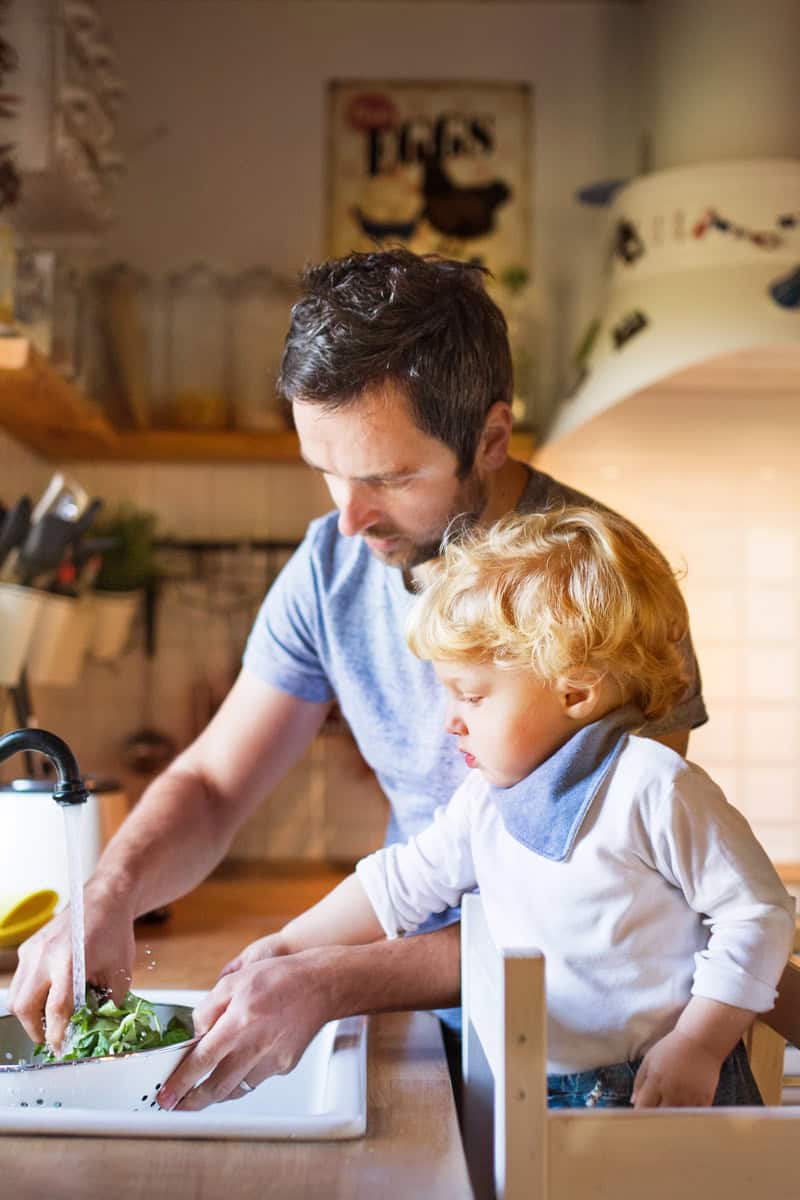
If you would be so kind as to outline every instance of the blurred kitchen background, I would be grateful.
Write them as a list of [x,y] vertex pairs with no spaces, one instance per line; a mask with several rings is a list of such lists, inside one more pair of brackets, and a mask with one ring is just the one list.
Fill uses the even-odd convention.
[[[87,771],[115,779],[132,804],[152,774],[131,758],[131,736],[147,728],[178,748],[203,726],[234,676],[248,627],[266,587],[312,518],[331,507],[323,484],[301,464],[270,385],[299,269],[327,255],[327,88],[333,80],[491,81],[530,85],[533,118],[525,158],[530,190],[530,247],[513,317],[521,386],[515,405],[517,453],[638,520],[682,570],[711,720],[692,736],[691,755],[719,781],[791,879],[800,858],[800,536],[798,526],[800,394],[800,141],[795,92],[800,6],[793,0],[643,0],[639,3],[251,0],[13,0],[3,8],[0,36],[40,64],[22,87],[6,72],[1,90],[20,93],[32,127],[6,139],[39,159],[21,175],[20,198],[0,211],[14,229],[16,267],[52,280],[54,310],[42,331],[10,319],[0,346],[0,500],[9,510],[22,494],[38,500],[58,471],[113,514],[121,502],[154,517],[159,571],[155,616],[142,591],[124,642],[110,655],[91,643],[67,683],[27,670],[28,710],[70,742]],[[381,841],[384,799],[342,723],[332,720],[310,753],[235,839],[232,859],[353,859]],[[10,729],[18,718],[9,689],[1,724]],[[87,168],[74,144],[94,147]]]

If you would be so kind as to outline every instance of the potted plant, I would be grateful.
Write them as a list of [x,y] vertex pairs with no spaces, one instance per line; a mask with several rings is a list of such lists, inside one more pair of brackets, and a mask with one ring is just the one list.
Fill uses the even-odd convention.
[[93,599],[94,619],[90,651],[95,659],[109,661],[117,657],[125,646],[132,621],[141,601],[144,589],[151,585],[158,573],[155,552],[155,535],[157,519],[154,513],[141,509],[129,502],[124,502],[107,515],[96,521],[92,529],[93,536],[116,539],[114,547],[104,552],[95,582]]

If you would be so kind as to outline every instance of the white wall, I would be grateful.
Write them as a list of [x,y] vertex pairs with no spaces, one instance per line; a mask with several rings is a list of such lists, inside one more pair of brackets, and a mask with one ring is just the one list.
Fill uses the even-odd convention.
[[800,130],[795,115],[796,49],[800,41],[800,6],[793,0],[645,0],[642,9],[643,58],[648,65],[643,77],[642,100],[652,138],[652,169],[732,159],[796,157],[800,150]]

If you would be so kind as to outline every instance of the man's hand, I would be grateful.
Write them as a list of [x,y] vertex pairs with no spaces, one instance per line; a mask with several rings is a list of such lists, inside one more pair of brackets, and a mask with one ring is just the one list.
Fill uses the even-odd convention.
[[721,1061],[699,1042],[688,1037],[676,1029],[652,1046],[645,1056],[635,1078],[632,1097],[633,1106],[637,1108],[658,1107],[704,1107],[712,1104],[719,1080]]
[[[67,908],[23,944],[18,951],[19,963],[8,992],[8,1008],[17,1016],[31,1039],[37,1043],[45,1039],[55,1050],[60,1050],[73,1008],[71,929],[71,910]],[[135,953],[133,915],[118,900],[110,906],[98,900],[90,901],[87,888],[85,943],[86,972],[87,982],[98,988],[110,991],[117,1002],[122,1000],[130,984]]]
[[274,1074],[285,1074],[292,1070],[319,1029],[337,1014],[331,1010],[331,986],[325,982],[335,950],[312,950],[292,955],[272,954],[270,937],[252,943],[225,968],[217,984],[193,1013],[195,1032],[202,1035],[158,1094],[158,1103],[164,1109],[198,1110],[218,1101],[237,1098],[242,1094],[239,1085],[245,1078],[252,1088]]
[[194,1014],[196,1031],[203,1035],[159,1092],[158,1100],[163,1108],[201,1109],[216,1101],[240,1097],[243,1078],[252,1088],[272,1074],[289,1072],[296,1065],[309,1042],[325,1023],[351,1014],[448,1007],[460,1002],[460,930],[456,924],[420,936],[381,940],[367,945],[345,946],[329,945],[288,954],[282,949],[282,933],[257,940],[227,964],[220,979]]

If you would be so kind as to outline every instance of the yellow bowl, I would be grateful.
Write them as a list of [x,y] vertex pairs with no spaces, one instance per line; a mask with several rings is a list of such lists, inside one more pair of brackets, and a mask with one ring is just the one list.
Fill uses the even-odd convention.
[[0,947],[15,946],[19,945],[40,928],[52,917],[59,898],[57,893],[51,889],[39,889],[24,896],[0,894]]

